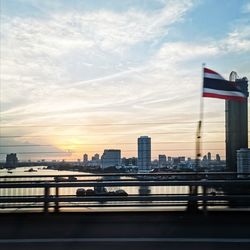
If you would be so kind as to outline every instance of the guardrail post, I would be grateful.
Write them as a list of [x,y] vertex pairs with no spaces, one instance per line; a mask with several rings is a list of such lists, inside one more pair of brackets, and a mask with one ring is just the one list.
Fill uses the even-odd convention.
[[49,200],[50,191],[50,187],[46,184],[45,183],[44,194],[44,212],[47,213],[48,211],[49,205],[48,198]]
[[[56,186],[55,191],[55,199],[56,197],[55,203],[55,207],[54,212],[59,212],[59,204],[58,200],[59,196],[59,188],[60,187]],[[58,183],[57,180],[56,183]]]
[[207,187],[205,186],[201,187],[203,188],[203,212],[206,216],[207,214],[207,203],[206,199],[207,195]]
[[[188,202],[187,211],[192,213],[196,213],[198,211],[198,207],[197,200],[195,199],[193,200],[189,200]],[[194,185],[190,185],[189,188],[189,194],[191,198],[194,197],[192,198],[197,198],[198,188],[198,187]]]

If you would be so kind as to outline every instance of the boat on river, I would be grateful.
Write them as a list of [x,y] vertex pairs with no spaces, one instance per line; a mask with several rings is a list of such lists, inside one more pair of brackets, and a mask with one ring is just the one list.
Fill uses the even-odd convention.
[[31,168],[27,170],[24,170],[24,172],[36,172],[38,171],[32,168]]
[[119,189],[115,191],[106,191],[108,190],[104,187],[96,187],[93,189],[89,189],[85,190],[84,188],[78,188],[76,192],[76,196],[128,196],[128,194],[125,190],[121,189]]

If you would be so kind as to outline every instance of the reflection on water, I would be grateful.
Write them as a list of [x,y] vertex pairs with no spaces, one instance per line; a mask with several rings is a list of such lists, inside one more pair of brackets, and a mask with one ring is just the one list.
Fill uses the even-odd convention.
[[[46,181],[53,181],[54,179],[53,175],[76,175],[80,174],[89,175],[88,177],[77,177],[77,180],[86,180],[86,178],[91,181],[92,180],[96,180],[98,179],[104,181],[110,180],[110,181],[114,180],[135,179],[131,177],[122,176],[124,177],[117,176],[93,177],[91,173],[87,173],[71,171],[62,171],[46,169],[46,166],[41,166],[37,167],[33,166],[28,166],[26,167],[22,167],[11,170],[12,173],[8,173],[8,169],[0,169],[0,176],[10,176],[14,177],[7,180],[11,181],[15,180],[15,176],[23,176],[23,178],[18,178],[19,181],[28,180],[26,176],[34,176],[31,180],[40,181],[45,179],[41,177],[34,177],[40,175],[46,175],[51,177],[46,178]],[[119,187],[107,187],[107,191],[114,191],[118,189],[124,189],[128,194],[133,195],[166,194],[189,194],[189,189],[185,186],[153,186],[149,187],[145,186],[135,187]],[[20,189],[4,189],[0,190],[0,195],[5,196],[10,196],[21,195],[25,196],[36,195],[43,195],[44,190],[41,188],[31,188],[27,189],[23,188],[21,191],[22,193],[20,194]],[[60,188],[60,195],[76,195],[77,187],[66,187],[64,188]],[[55,189],[51,187],[51,195],[55,195]],[[6,181],[8,178],[1,178],[0,181]],[[31,172],[28,172],[32,167],[35,171]],[[84,187],[85,189],[92,188],[94,187]]]
[[150,187],[146,186],[140,186],[138,192],[139,190],[139,194],[142,195],[149,195],[151,192]]
[[[50,181],[55,181],[54,177],[58,176],[59,181],[92,181],[94,180],[102,182],[106,181],[133,180],[139,180],[144,181],[145,177],[113,176],[94,176],[90,173],[71,171],[62,171],[46,169],[46,166],[35,167],[33,166],[28,166],[11,170],[4,169],[0,169],[0,182],[13,181],[39,181],[43,182]],[[185,203],[182,203],[177,200],[172,206],[166,199],[166,203],[161,203],[161,198],[170,195],[176,196],[183,195],[189,195],[189,187],[187,186],[129,186],[121,186],[117,187],[106,187],[108,192],[114,192],[119,189],[123,189],[129,196],[138,195],[142,196],[153,195],[160,199],[152,200],[149,199],[153,196],[147,197],[142,197],[142,201],[131,200],[129,205],[138,210],[145,209],[150,209],[161,206],[165,208],[164,204],[170,204],[171,209],[185,209],[186,207]],[[60,208],[64,206],[64,209],[77,209],[76,207],[87,209],[91,209],[98,208],[102,209],[105,207],[108,209],[121,209],[124,205],[124,209],[128,209],[130,208],[128,206],[125,208],[126,202],[118,201],[101,201],[96,200],[88,202],[87,201],[75,202],[60,202]],[[28,197],[37,196],[43,197],[45,189],[36,187],[34,188],[16,188],[0,189],[0,196],[30,196]],[[17,203],[9,202],[7,203],[2,203],[0,208],[3,209],[25,209],[29,207],[28,209],[43,208],[44,202],[39,202]],[[79,187],[60,187],[58,195],[72,196],[76,196],[76,192]],[[213,191],[216,195],[223,194],[223,191],[211,189],[209,192]],[[50,195],[56,195],[56,188],[50,188]],[[226,208],[222,200],[221,206],[216,208]],[[92,186],[84,187],[85,190],[95,188]],[[198,189],[198,194],[202,194],[202,190],[200,186]],[[75,178],[73,177],[77,175],[86,175],[84,176],[78,176]],[[27,171],[32,168],[35,171]],[[39,177],[39,175],[45,176],[47,177]],[[50,202],[53,207],[54,202]],[[32,179],[28,177],[32,175]]]

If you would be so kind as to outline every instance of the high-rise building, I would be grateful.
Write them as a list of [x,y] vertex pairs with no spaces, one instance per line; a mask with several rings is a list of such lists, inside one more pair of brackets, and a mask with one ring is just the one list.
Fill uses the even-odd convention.
[[151,162],[151,138],[147,136],[142,136],[138,138],[138,169],[141,171],[146,171],[150,170]]
[[[227,170],[232,171],[237,171],[237,150],[240,150],[242,148],[248,148],[248,98],[247,98],[241,102],[232,100],[226,100],[226,109],[225,113],[226,119],[226,160]],[[248,97],[248,81],[246,77],[241,78],[243,79],[238,79],[236,72],[231,72],[229,81],[235,82],[235,85]]]
[[211,152],[208,152],[207,157],[207,159],[210,163],[211,159]]
[[85,154],[83,156],[83,163],[87,163],[88,161],[88,156],[89,155]]
[[218,154],[216,154],[216,161],[219,162],[221,161],[220,155]]
[[101,158],[101,164],[102,168],[113,167],[122,165],[121,164],[121,150],[115,149],[105,149],[103,154]]
[[166,155],[159,155],[158,158],[158,163],[160,168],[163,167],[167,166],[166,165]]
[[[239,149],[241,150],[237,150],[237,173],[240,174],[245,173],[249,173],[250,176],[250,149]],[[240,177],[248,177],[248,175],[237,175]]]
[[12,153],[11,154],[7,154],[6,159],[6,165],[5,163],[6,168],[16,168],[18,164],[18,159],[16,155],[17,154]]

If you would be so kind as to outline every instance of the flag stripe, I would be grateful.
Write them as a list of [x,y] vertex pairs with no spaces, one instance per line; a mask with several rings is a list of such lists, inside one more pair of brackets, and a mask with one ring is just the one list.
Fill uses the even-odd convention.
[[219,74],[216,72],[207,68],[204,68],[203,90],[203,97],[208,97],[224,99],[231,100],[244,101],[247,96],[245,94],[236,84],[226,80]]
[[[210,69],[206,68],[204,68],[204,75],[211,76],[212,77],[210,77],[208,78],[213,78],[217,77],[218,79],[222,79],[225,80],[220,74]],[[203,76],[205,77],[207,76]],[[213,77],[212,76],[213,75]]]
[[245,100],[245,98],[241,97],[233,96],[235,97],[229,96],[228,96],[217,94],[207,93],[203,93],[203,97],[217,98],[221,99],[232,100],[242,101],[241,102]]
[[243,94],[244,95],[241,90],[237,88],[234,84],[228,81],[224,80],[212,79],[208,78],[204,78],[204,83],[203,87],[206,88],[218,90],[231,91],[239,92]]
[[206,78],[213,79],[225,80],[223,77],[218,74],[208,73],[204,73],[204,77]]
[[206,68],[204,68],[204,73],[208,73],[220,75],[220,74],[210,69]]
[[203,97],[205,93],[206,94],[209,94],[218,95],[226,97],[232,97],[245,98],[245,96],[242,92],[234,91],[230,91],[218,90],[206,88],[203,88]]

